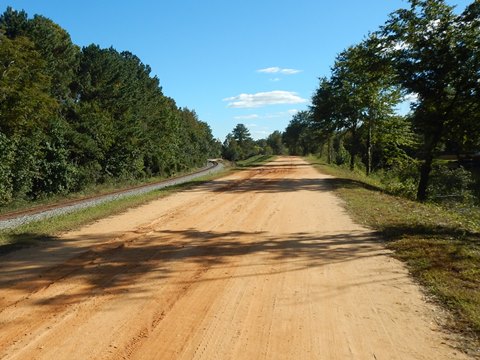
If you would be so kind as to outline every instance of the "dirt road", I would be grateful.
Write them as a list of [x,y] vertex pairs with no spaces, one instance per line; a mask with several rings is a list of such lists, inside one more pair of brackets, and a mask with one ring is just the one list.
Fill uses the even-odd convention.
[[329,178],[320,174],[300,159],[285,157],[262,167],[238,173],[103,220],[38,247],[19,251],[0,258],[0,359],[378,359],[460,359],[464,356],[449,347],[434,321],[435,308],[427,304],[401,264],[390,257],[369,231],[352,222],[341,207],[341,203],[329,190]]

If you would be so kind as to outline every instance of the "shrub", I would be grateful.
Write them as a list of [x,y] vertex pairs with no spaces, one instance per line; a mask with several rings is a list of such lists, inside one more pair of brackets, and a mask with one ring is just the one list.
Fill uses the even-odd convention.
[[411,199],[415,199],[419,177],[419,171],[417,162],[413,161],[398,162],[388,170],[385,170],[381,179],[387,193],[404,197]]
[[13,176],[12,171],[12,165],[15,159],[13,145],[9,140],[4,134],[0,133],[0,205],[5,204],[11,201],[12,197],[13,190],[12,179]]
[[428,191],[430,200],[437,202],[472,202],[474,198],[472,187],[474,183],[473,177],[470,171],[466,170],[462,167],[450,168],[448,166],[439,164],[434,166],[431,173]]

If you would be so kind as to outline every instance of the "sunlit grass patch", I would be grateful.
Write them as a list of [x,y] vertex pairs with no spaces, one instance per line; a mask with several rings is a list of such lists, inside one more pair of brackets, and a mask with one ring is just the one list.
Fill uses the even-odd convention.
[[422,284],[428,293],[453,314],[451,327],[457,332],[468,335],[468,347],[472,349],[480,349],[480,209],[474,206],[459,204],[450,208],[430,203],[421,203],[404,198],[390,195],[385,192],[380,182],[374,178],[369,178],[358,172],[353,173],[346,169],[328,165],[316,158],[310,157],[309,161],[322,172],[335,176],[332,189],[345,201],[345,207],[356,221],[379,232],[387,247],[394,251],[394,256],[406,263],[410,272],[418,282]]

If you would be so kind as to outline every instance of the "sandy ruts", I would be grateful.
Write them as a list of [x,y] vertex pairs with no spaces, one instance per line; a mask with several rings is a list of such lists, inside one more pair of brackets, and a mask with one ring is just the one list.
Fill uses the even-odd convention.
[[417,286],[410,280],[404,267],[390,256],[368,230],[353,223],[329,189],[329,178],[318,173],[301,159],[284,157],[262,167],[238,173],[103,220],[38,247],[15,252],[0,258],[0,359],[379,359],[460,359],[464,356],[446,345],[445,337],[433,320],[434,307],[425,303]]

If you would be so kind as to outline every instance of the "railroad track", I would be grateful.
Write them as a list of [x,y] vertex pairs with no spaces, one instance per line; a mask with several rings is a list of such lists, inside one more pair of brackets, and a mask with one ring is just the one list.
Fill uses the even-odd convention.
[[80,199],[70,200],[48,205],[34,207],[23,210],[10,212],[0,215],[0,230],[5,229],[12,228],[32,222],[60,215],[70,213],[82,209],[90,207],[121,198],[149,192],[159,189],[181,184],[202,176],[217,172],[223,169],[223,164],[213,160],[208,162],[207,166],[199,170],[189,174],[171,178],[155,183],[135,186],[120,190],[113,191],[106,194],[85,197]]

